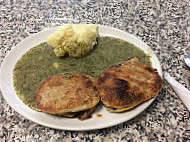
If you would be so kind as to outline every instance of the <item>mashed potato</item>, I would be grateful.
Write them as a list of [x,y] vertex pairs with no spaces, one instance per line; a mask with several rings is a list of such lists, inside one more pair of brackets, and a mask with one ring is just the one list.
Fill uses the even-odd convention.
[[57,57],[58,56],[63,56],[66,54],[67,54],[72,57],[79,57],[83,56],[89,52],[93,47],[96,43],[96,40],[98,36],[98,27],[97,25],[79,24],[77,25],[67,25],[59,27],[56,32],[49,36],[47,41],[48,43],[49,44],[54,47],[54,51]]

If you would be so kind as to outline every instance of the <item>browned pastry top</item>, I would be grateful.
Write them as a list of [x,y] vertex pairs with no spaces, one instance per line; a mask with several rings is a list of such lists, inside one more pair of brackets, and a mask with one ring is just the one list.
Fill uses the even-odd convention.
[[132,58],[134,59],[124,61],[117,65],[112,66],[109,68],[103,71],[98,77],[96,81],[96,86],[100,94],[102,102],[107,107],[109,111],[115,112],[119,112],[130,109],[143,102],[153,97],[159,92],[162,87],[162,80],[160,76],[158,74],[157,70],[149,66],[147,66],[139,62],[137,58]]
[[37,108],[44,112],[54,114],[62,114],[70,112],[76,112],[92,108],[93,107],[99,102],[100,98],[94,84],[94,78],[89,75],[73,74],[62,75],[60,74],[61,75],[50,76],[43,80],[40,84],[37,90],[35,98]]

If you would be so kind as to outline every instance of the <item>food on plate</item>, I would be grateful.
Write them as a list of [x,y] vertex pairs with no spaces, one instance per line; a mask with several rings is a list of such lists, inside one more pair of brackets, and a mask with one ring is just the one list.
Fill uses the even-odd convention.
[[137,57],[141,63],[151,66],[150,57],[145,54],[142,50],[130,43],[121,39],[112,37],[103,37],[99,36],[97,41],[98,41],[94,48],[92,52],[83,57],[79,58],[74,58],[67,56],[61,58],[57,58],[54,52],[52,47],[47,42],[41,43],[37,45],[29,50],[24,54],[22,56],[17,62],[14,68],[13,75],[14,88],[18,96],[26,105],[35,110],[39,110],[36,108],[34,96],[40,82],[47,77],[55,75],[61,73],[73,73],[88,74],[94,77],[96,77],[105,69],[109,67],[118,62],[129,59],[133,57]]
[[[18,61],[15,66],[13,71],[14,87],[17,94],[22,101],[31,108],[35,110],[50,114],[59,115],[67,117],[77,117],[82,120],[89,118],[96,109],[101,99],[102,102],[109,112],[121,112],[133,108],[139,104],[153,97],[158,93],[162,86],[162,80],[155,69],[151,68],[151,64],[149,50],[147,54],[142,50],[134,45],[122,39],[107,36],[105,37],[98,36],[98,25],[66,25],[58,28],[56,32],[49,36],[47,42],[40,43],[25,53]],[[102,117],[102,114],[97,114],[97,117]],[[56,56],[65,56],[60,58]],[[116,65],[119,61],[120,63]]]
[[113,112],[121,112],[133,108],[143,102],[153,97],[161,90],[162,86],[162,80],[158,73],[156,69],[154,69],[151,67],[143,64],[139,62],[137,58],[132,58],[132,59],[124,61],[116,65],[114,65],[103,71],[98,77],[96,81],[96,86],[100,94],[102,103],[104,104],[108,111]]
[[100,100],[100,97],[98,92],[95,87],[94,82],[95,79],[92,76],[84,74],[60,74],[58,75],[50,76],[43,80],[38,87],[35,98],[36,105],[37,109],[41,110],[43,112],[51,114],[64,115],[62,116],[74,117],[78,116],[81,120],[88,118],[92,112],[96,109],[96,107]]
[[93,47],[97,42],[98,32],[98,27],[97,25],[83,24],[78,24],[74,25],[70,24],[71,25],[65,25],[58,28],[56,32],[49,36],[47,41],[48,43],[49,44],[54,47],[54,51],[57,57],[58,56],[64,56],[67,54],[72,57],[80,57],[86,55]]

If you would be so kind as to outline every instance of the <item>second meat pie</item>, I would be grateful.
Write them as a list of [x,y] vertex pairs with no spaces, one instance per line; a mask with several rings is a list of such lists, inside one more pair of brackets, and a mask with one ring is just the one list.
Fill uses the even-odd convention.
[[98,103],[100,99],[99,95],[95,87],[94,83],[94,79],[93,77],[89,75],[79,74],[69,74],[63,75],[59,74],[61,75],[50,76],[43,80],[40,84],[37,90],[35,98],[37,108],[43,112],[51,114],[55,114],[70,117],[79,117],[80,119],[84,119],[88,118],[91,113],[95,110]]
[[96,86],[100,94],[102,103],[104,104],[108,111],[113,112],[121,112],[127,110],[128,110],[149,99],[153,97],[161,90],[162,86],[162,80],[161,78],[158,74],[157,70],[145,65],[141,64],[138,60],[137,58],[133,58],[133,59],[121,62],[120,64],[112,66],[109,68],[103,71],[98,77],[96,81]]

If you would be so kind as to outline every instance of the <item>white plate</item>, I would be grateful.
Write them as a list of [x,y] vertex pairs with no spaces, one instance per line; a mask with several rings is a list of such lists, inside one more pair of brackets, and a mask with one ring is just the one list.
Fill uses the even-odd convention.
[[[93,117],[87,120],[83,121],[76,119],[72,119],[54,116],[40,112],[35,111],[24,104],[18,97],[14,90],[13,83],[13,69],[16,63],[21,56],[28,50],[41,42],[45,42],[48,36],[55,31],[56,28],[51,28],[40,32],[29,37],[24,40],[11,50],[11,51],[5,58],[2,64],[0,74],[0,82],[1,90],[5,99],[13,109],[26,118],[32,121],[45,126],[58,129],[69,130],[74,130],[79,131],[99,129],[108,127],[116,125],[126,121],[136,116],[144,110],[153,102],[154,98],[148,101],[129,111],[122,113],[109,113],[103,106],[99,106],[99,107],[93,115]],[[99,25],[99,32],[100,36],[108,36],[117,37],[125,40],[135,45],[141,49],[146,53],[153,52],[145,43],[133,36],[127,33],[117,29],[106,26]],[[157,69],[159,74],[162,76],[162,72],[159,60],[155,55],[156,54],[151,53],[151,59],[153,67]],[[97,113],[102,114],[102,118],[95,117]]]

